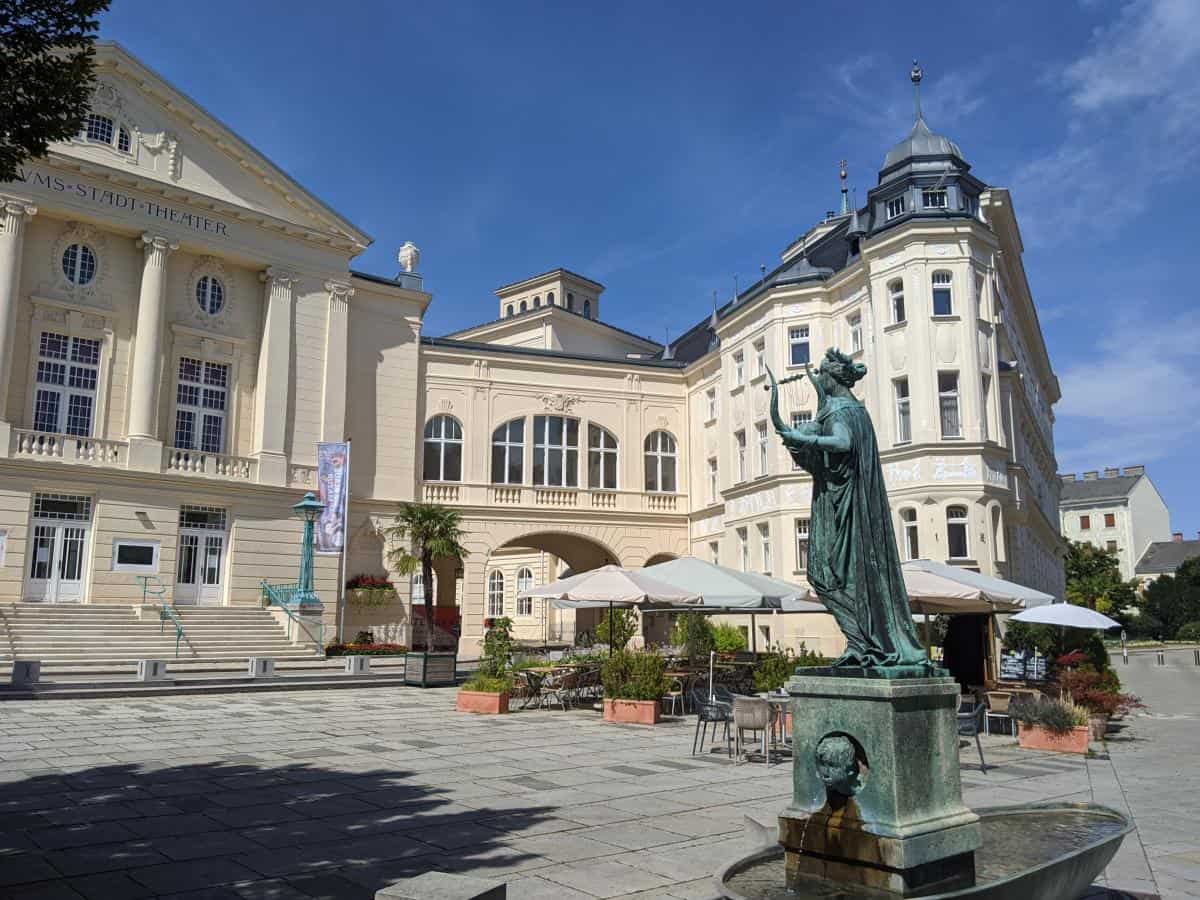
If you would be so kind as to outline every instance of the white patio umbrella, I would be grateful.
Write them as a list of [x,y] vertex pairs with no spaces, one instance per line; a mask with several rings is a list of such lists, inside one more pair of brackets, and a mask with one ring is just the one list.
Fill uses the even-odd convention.
[[920,613],[978,613],[1013,612],[1054,603],[1054,596],[1011,582],[927,559],[917,559],[902,563],[902,572],[911,605]]
[[1107,630],[1111,628],[1120,627],[1120,623],[1098,612],[1076,605],[1064,602],[1029,609],[1012,616],[1011,621],[1025,622],[1031,624],[1042,624],[1073,628]]
[[817,601],[810,588],[757,573],[739,571],[694,557],[682,557],[648,567],[643,570],[647,575],[680,589],[698,594],[701,598],[700,607],[707,610],[747,611],[761,609],[783,609],[796,612],[826,612],[825,607]]

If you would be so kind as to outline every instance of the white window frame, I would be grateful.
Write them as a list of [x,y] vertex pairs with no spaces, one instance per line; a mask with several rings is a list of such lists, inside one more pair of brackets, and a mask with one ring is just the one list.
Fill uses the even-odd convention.
[[[953,560],[968,560],[972,558],[971,554],[969,526],[969,508],[962,504],[954,504],[946,506],[947,551],[947,558]],[[951,536],[952,528],[961,530],[964,555],[956,555],[952,552],[954,541]],[[951,515],[961,509],[962,515]]]
[[742,387],[745,383],[745,365],[744,352],[741,350],[734,352],[732,357],[733,371],[733,387],[736,388]]
[[[106,147],[119,153],[124,156],[133,156],[133,150],[132,129],[119,119],[105,113],[90,111],[85,115],[78,137],[84,143]],[[107,137],[93,137],[93,120],[103,122],[108,131]]]
[[[954,316],[953,275],[949,270],[938,270],[931,273],[930,279],[931,295],[931,312],[934,317],[942,318]],[[938,312],[938,297],[939,293],[944,293],[948,301],[947,311]]]
[[[607,429],[590,421],[587,425],[588,439],[587,457],[588,487],[592,490],[617,490],[619,486],[619,443],[615,435]],[[594,453],[599,460],[599,477],[597,485],[592,483],[592,462]],[[599,437],[599,442],[593,445],[593,433]],[[612,484],[605,484],[610,479]]]
[[531,590],[534,586],[534,578],[532,570],[528,566],[523,566],[518,571],[516,577],[516,613],[518,617],[533,617],[533,597],[522,598],[521,592]]
[[[791,427],[795,429],[806,423],[811,423],[813,419],[813,413],[810,411],[796,411],[791,413]],[[801,470],[800,464],[793,459],[792,466],[792,470]]]
[[487,590],[487,618],[499,618],[504,616],[505,600],[505,579],[503,574],[499,569],[495,569],[488,575]]
[[[194,288],[194,300],[197,306],[206,317],[217,317],[225,308],[228,295],[223,281],[215,275],[210,273],[205,273],[196,280]],[[215,300],[217,304],[216,309],[211,308]]]
[[[533,430],[533,464],[532,473],[535,486],[556,488],[575,489],[579,487],[579,442],[580,420],[572,417],[551,415],[539,415],[534,417]],[[561,474],[560,482],[550,481],[550,463],[554,456],[559,457]],[[561,422],[561,440],[556,443],[551,441],[551,425],[556,420]],[[538,478],[538,460],[540,454],[542,461],[541,481]],[[574,427],[574,441],[571,440],[572,423]],[[537,428],[540,420],[543,428]]]
[[763,574],[767,575],[771,575],[773,570],[773,553],[771,539],[770,527],[769,523],[759,523],[757,527],[760,544],[760,548]]
[[741,571],[750,571],[751,567],[750,560],[750,548],[748,536],[748,531],[746,527],[738,527],[736,533],[739,543],[739,556]]
[[737,463],[737,483],[743,483],[748,479],[747,452],[747,437],[744,429],[740,429],[734,433],[735,447],[735,456]]
[[[171,426],[171,444],[173,448],[197,453],[222,455],[227,453],[230,442],[230,423],[234,393],[234,366],[228,362],[218,362],[184,352],[178,355],[175,360],[174,383],[175,389],[173,397]],[[205,418],[217,419],[221,432],[218,450],[204,444]],[[179,441],[181,412],[192,415],[191,446],[183,446]],[[198,364],[198,380],[184,378],[183,368],[185,362]],[[209,384],[208,379],[210,367],[224,372],[224,384]],[[197,402],[193,403],[182,399],[185,388],[194,389]],[[209,396],[222,398],[223,404],[220,408],[206,406]]]
[[906,322],[906,312],[903,279],[898,278],[889,282],[887,286],[892,324],[902,324]]
[[[491,484],[512,485],[524,484],[524,473],[525,428],[526,422],[525,417],[516,417],[500,424],[493,430],[491,446],[492,452],[490,463]],[[497,479],[496,464],[496,450],[502,452],[502,478]],[[514,461],[517,465],[519,477],[515,480],[510,480],[510,470]],[[511,438],[512,426],[520,425],[520,439]]]
[[[959,439],[963,437],[961,409],[961,403],[959,393],[959,373],[955,371],[939,371],[937,375],[938,383],[938,404],[940,432],[943,439]],[[956,425],[956,431],[948,431],[946,414],[953,402],[954,421]],[[943,388],[943,377],[954,377],[953,388]]]
[[922,189],[922,206],[926,209],[948,209],[948,195],[946,189]]
[[769,475],[770,442],[769,439],[769,431],[766,422],[760,422],[756,424],[756,437],[758,445],[759,477]]
[[[806,364],[811,362],[810,327],[806,324],[789,326],[788,333],[788,368],[802,367]],[[802,348],[802,359],[797,359],[798,351]]]
[[761,339],[753,343],[755,362],[755,378],[765,376],[766,372],[766,360],[765,339]]
[[707,422],[712,422],[716,420],[718,416],[717,393],[716,388],[710,388],[706,391],[707,411]]
[[893,389],[895,402],[896,424],[896,444],[902,444],[911,443],[912,437],[911,396],[908,376],[903,376],[893,380]]
[[[113,539],[111,571],[116,572],[151,574],[155,574],[159,571],[160,553],[160,541],[156,540],[130,539],[117,537]],[[118,562],[118,553],[121,546],[151,548],[153,552],[153,562],[148,565],[131,564]]]
[[809,556],[811,522],[810,518],[796,518],[794,522],[796,559],[796,572],[806,572],[808,564]]
[[720,545],[718,541],[710,541],[708,545],[710,557],[710,561],[715,565],[720,565]]
[[900,516],[902,527],[904,560],[907,561],[920,558],[920,545],[919,526],[917,510],[911,506],[900,509]]
[[[91,245],[82,240],[72,240],[64,246],[58,262],[62,274],[72,286],[80,288],[86,287],[94,282],[100,270],[100,262],[98,253]],[[73,258],[69,266],[67,262],[67,256],[73,252]],[[79,280],[85,274],[86,280]],[[90,259],[86,264],[86,274],[85,271],[85,262]]]
[[985,373],[981,377],[981,413],[980,418],[981,440],[985,442],[990,440],[990,428],[989,423],[990,411],[991,376]]
[[862,351],[863,347],[862,318],[861,312],[855,312],[848,317],[847,322],[849,327],[851,354]]
[[707,462],[708,466],[708,499],[710,504],[718,502],[719,496],[719,465],[717,457],[710,457]]
[[[106,342],[101,336],[76,334],[69,328],[44,327],[35,322],[29,404],[30,429],[47,434],[67,434],[73,437],[88,438],[96,436],[101,411],[100,392],[105,374]],[[72,400],[86,400],[90,410],[87,430],[72,426],[71,419]],[[53,422],[43,420],[38,411],[43,394],[57,398]],[[95,344],[95,358],[77,358],[77,350],[85,345],[79,342],[87,342],[88,351]],[[64,342],[62,356],[54,355],[50,348],[58,339]]]
[[[644,442],[644,487],[648,493],[664,493],[671,494],[678,493],[679,487],[678,443],[674,435],[664,429],[657,429],[648,434]],[[668,471],[671,476],[672,487],[667,488],[664,476]]]
[[887,200],[885,206],[886,221],[890,221],[902,215],[906,212],[906,194],[901,194]]

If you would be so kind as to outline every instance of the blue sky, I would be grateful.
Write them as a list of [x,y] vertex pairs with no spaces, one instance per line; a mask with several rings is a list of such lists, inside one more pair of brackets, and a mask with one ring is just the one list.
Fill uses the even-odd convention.
[[838,200],[837,161],[844,156],[862,200],[885,154],[912,124],[909,64],[918,56],[926,72],[922,101],[929,124],[957,141],[979,178],[1012,189],[1025,243],[1025,263],[1064,398],[1057,407],[1056,442],[1063,472],[1144,462],[1172,510],[1173,527],[1195,537],[1200,525],[1200,481],[1194,476],[1200,430],[1200,306],[1195,275],[1200,151],[1200,4],[1191,0],[807,5],[798,3],[402,4],[348,0],[339,4],[208,0],[203,5],[117,0],[102,22],[102,37],[118,40],[377,240],[355,267],[392,276],[398,245],[411,239],[423,250],[422,270],[434,298],[425,333],[444,333],[496,315],[496,286],[561,265],[605,283],[604,318],[661,341],[705,315],[714,289],[727,299],[736,274],[744,285]]

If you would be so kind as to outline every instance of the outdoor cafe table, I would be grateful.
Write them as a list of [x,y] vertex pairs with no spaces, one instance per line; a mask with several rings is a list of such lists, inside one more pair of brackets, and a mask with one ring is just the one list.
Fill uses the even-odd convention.
[[[787,744],[787,727],[786,717],[791,708],[792,698],[788,695],[770,693],[758,695],[769,702],[775,709],[776,714],[772,722],[771,735],[771,740],[773,747],[779,743]],[[778,731],[778,742],[776,739]]]

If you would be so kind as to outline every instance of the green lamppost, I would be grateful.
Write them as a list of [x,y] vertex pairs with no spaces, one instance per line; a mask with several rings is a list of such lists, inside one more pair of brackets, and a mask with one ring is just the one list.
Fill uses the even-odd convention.
[[308,491],[301,501],[292,507],[293,513],[304,521],[304,526],[300,572],[295,602],[298,606],[319,605],[319,599],[313,589],[314,549],[314,526],[324,508],[324,504],[319,501],[314,493]]

